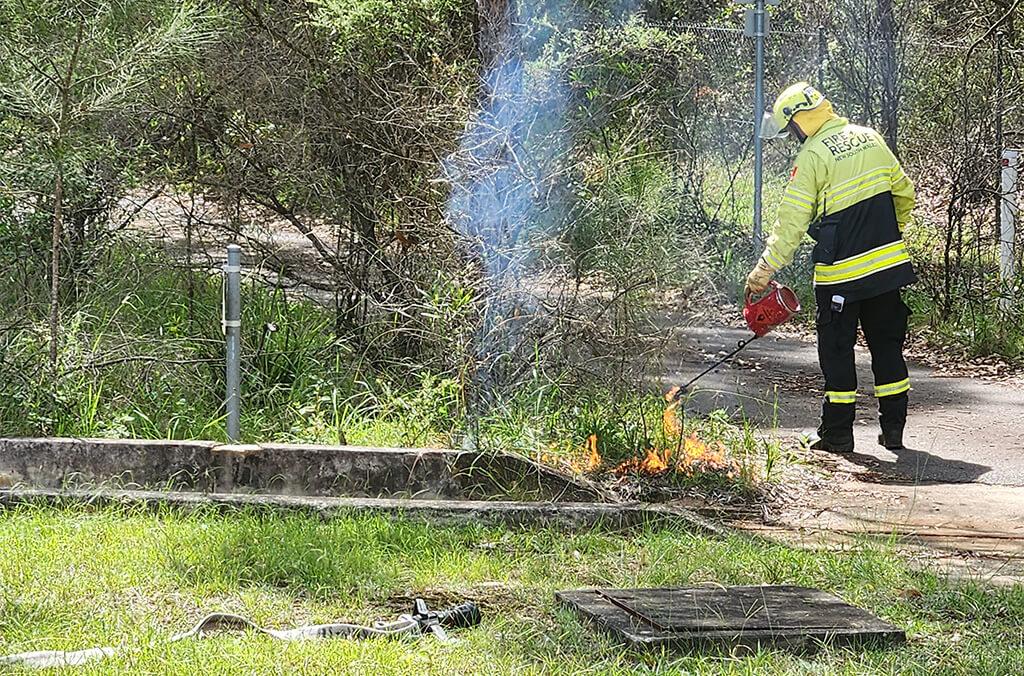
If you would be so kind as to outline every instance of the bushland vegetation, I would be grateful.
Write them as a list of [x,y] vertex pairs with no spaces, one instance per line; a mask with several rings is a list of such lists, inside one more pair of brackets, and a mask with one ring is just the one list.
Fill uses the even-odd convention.
[[[660,422],[646,400],[666,336],[665,308],[707,307],[737,298],[739,281],[751,259],[750,48],[730,3],[472,0],[189,0],[0,1],[0,375],[0,430],[5,434],[219,437],[223,381],[218,258],[227,240],[243,244],[248,272],[244,293],[244,431],[248,438],[391,444],[499,444],[537,453],[577,448],[599,430],[613,459],[649,445]],[[997,255],[999,148],[1020,142],[1018,5],[879,0],[875,3],[793,2],[774,10],[768,89],[798,77],[818,82],[846,115],[881,128],[920,187],[921,203],[909,235],[922,279],[913,296],[918,330],[969,355],[1024,356],[1023,303],[1001,312],[996,300],[1018,293],[1020,280],[999,280]],[[767,221],[793,149],[777,144],[768,149]],[[809,275],[799,264],[784,279],[796,283]]]

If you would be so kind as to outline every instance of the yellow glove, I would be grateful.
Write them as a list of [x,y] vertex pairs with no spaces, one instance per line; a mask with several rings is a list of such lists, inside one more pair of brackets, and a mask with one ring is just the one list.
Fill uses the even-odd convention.
[[761,258],[748,276],[746,281],[745,290],[746,295],[754,295],[762,293],[767,287],[776,271]]

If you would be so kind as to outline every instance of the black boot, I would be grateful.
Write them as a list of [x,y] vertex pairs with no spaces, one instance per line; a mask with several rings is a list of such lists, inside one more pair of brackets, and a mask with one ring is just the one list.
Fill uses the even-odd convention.
[[826,399],[823,403],[821,423],[817,431],[817,439],[809,446],[813,450],[821,450],[834,453],[851,453],[854,449],[854,443],[853,426],[855,414],[855,404],[833,404]]
[[898,430],[883,430],[883,432],[878,435],[878,444],[889,450],[895,451],[904,449],[902,438],[902,428]]
[[900,450],[904,449],[903,440],[903,434],[907,415],[908,399],[907,392],[897,395],[879,398],[879,420],[881,432],[878,438],[878,444],[889,450]]
[[852,453],[854,449],[854,445],[852,440],[845,443],[837,443],[825,440],[826,439],[819,439],[808,447],[813,450],[819,450],[832,453]]

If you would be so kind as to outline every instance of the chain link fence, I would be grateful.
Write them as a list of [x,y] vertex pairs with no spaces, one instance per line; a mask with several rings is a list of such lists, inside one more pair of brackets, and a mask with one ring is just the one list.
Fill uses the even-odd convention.
[[[959,300],[987,303],[995,296],[1014,295],[1017,281],[1000,279],[996,273],[999,244],[1000,162],[1002,149],[1024,145],[1024,115],[1014,102],[1024,90],[1024,50],[996,29],[978,35],[967,31],[956,40],[930,38],[927,25],[902,25],[892,39],[883,39],[879,25],[852,9],[834,25],[808,29],[782,22],[770,29],[766,45],[765,89],[768,106],[776,93],[794,81],[806,80],[822,89],[840,114],[882,132],[916,181],[919,191],[918,232],[910,237],[919,250],[923,282],[921,288],[948,314]],[[750,221],[754,78],[754,42],[737,22],[710,24],[655,22],[650,27],[693,39],[700,63],[696,94],[701,140],[697,147],[707,177],[704,204],[712,219],[745,229]],[[770,143],[765,146],[765,224],[770,229],[780,185],[797,149],[790,143]],[[1018,236],[1012,253],[1020,270],[1024,249]]]

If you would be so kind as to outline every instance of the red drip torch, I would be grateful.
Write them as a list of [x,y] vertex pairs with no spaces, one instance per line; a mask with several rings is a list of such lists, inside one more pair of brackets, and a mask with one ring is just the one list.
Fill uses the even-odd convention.
[[801,310],[801,305],[795,293],[787,287],[772,280],[765,292],[758,298],[748,295],[745,299],[745,305],[743,309],[743,317],[754,335],[748,339],[739,341],[735,349],[717,361],[684,385],[675,388],[665,397],[671,402],[678,401],[695,382],[733,357],[753,341],[767,334],[775,327],[784,323]]

